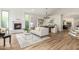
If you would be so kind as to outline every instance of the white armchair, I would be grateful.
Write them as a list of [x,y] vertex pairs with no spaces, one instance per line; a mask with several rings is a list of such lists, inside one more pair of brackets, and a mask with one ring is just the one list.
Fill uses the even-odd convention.
[[68,32],[69,36],[71,36],[71,38],[79,39],[79,32],[78,32],[75,30],[70,30],[69,34]]
[[33,30],[30,32],[39,36],[45,36],[49,34],[49,29],[44,27],[36,27],[35,30]]
[[53,33],[57,33],[58,29],[57,31],[57,26],[55,24],[54,28],[51,28],[51,32]]

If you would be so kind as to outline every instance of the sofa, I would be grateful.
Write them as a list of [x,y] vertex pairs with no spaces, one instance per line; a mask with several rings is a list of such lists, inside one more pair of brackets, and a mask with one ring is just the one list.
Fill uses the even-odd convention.
[[31,30],[31,33],[35,34],[39,36],[44,36],[49,35],[49,29],[44,27],[36,27],[35,30]]

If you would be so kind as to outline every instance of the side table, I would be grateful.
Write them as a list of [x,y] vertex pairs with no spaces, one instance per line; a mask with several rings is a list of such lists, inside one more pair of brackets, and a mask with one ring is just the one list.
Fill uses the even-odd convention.
[[6,34],[2,37],[4,40],[4,48],[5,46],[5,39],[8,38],[9,38],[9,43],[11,46],[11,35],[7,34]]

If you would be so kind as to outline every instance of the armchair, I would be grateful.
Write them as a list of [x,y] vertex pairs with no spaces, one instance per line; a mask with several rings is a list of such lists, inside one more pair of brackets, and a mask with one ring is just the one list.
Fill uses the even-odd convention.
[[70,30],[69,34],[68,32],[69,36],[71,36],[71,38],[79,39],[79,32],[76,31],[78,30]]
[[57,33],[58,29],[57,31],[57,25],[55,25],[54,28],[51,28],[51,32],[53,33]]

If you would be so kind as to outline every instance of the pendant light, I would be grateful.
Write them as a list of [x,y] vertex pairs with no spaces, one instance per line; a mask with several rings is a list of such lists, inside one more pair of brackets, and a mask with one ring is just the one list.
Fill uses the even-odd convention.
[[45,8],[46,14],[44,18],[45,19],[49,19],[48,14],[48,10],[49,9]]

